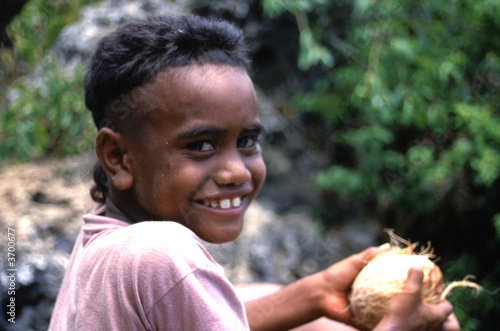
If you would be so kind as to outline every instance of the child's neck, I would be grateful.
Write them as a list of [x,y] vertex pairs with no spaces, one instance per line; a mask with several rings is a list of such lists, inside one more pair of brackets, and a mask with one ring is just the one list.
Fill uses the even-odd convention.
[[132,224],[138,222],[132,218],[123,211],[114,203],[110,197],[107,197],[105,204],[106,205],[106,209],[105,216],[108,217],[113,218]]

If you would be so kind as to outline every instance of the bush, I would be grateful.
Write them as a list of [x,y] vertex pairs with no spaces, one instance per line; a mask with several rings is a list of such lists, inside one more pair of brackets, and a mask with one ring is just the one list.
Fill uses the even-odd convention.
[[[83,68],[77,68],[74,73],[68,73],[46,55],[63,28],[77,19],[79,11],[84,5],[97,2],[99,0],[30,0],[23,8],[21,12],[12,22],[8,28],[8,32],[14,43],[13,64],[1,63],[9,67],[8,73],[3,73],[8,79],[0,81],[0,97],[4,98],[8,89],[17,96],[2,111],[0,126],[0,160],[10,158],[25,161],[32,158],[39,158],[47,155],[62,156],[78,153],[91,148],[94,132],[90,123],[90,116],[86,114],[83,98]],[[39,67],[44,78],[38,78],[33,81],[22,81],[21,75],[32,74],[33,69]],[[17,81],[17,86],[10,86]],[[36,76],[41,77],[40,72]]]
[[75,21],[78,16],[79,10],[85,5],[97,2],[99,0],[30,0],[24,7],[20,14],[15,18],[9,27],[8,31],[12,38],[16,49],[17,61],[26,63],[30,68],[37,65],[44,57],[46,53],[52,46],[62,29],[67,25]]
[[18,84],[11,93],[17,95],[3,112],[0,124],[0,159],[10,158],[23,161],[52,155],[57,156],[72,155],[88,150],[92,147],[95,131],[91,118],[87,112],[84,102],[83,91],[83,84],[84,70],[79,67],[72,73],[67,73],[57,63],[45,58],[40,68],[43,73],[42,78]]
[[79,11],[84,5],[94,3],[100,0],[30,0],[24,6],[22,10],[13,20],[7,28],[7,32],[12,40],[14,45],[13,49],[0,49],[0,99],[4,98],[6,92],[20,77],[31,74],[33,70],[37,67],[50,49],[64,27],[77,19]]
[[[329,156],[331,165],[320,172],[316,179],[317,186],[324,194],[327,214],[323,213],[325,222],[336,222],[354,217],[377,221],[381,227],[394,228],[396,233],[413,241],[431,241],[443,264],[454,271],[461,270],[466,274],[449,273],[447,277],[462,278],[468,273],[476,274],[479,283],[494,291],[499,288],[500,270],[491,261],[497,261],[496,252],[500,251],[500,210],[497,206],[500,194],[500,40],[489,37],[500,34],[500,22],[494,1],[465,0],[449,2],[413,1],[405,2],[393,0],[351,2],[350,17],[333,25],[332,19],[340,9],[345,12],[346,2],[328,3],[320,0],[277,2],[264,0],[264,8],[275,16],[287,11],[297,18],[299,35],[310,32],[316,46],[298,53],[298,66],[303,68],[323,66],[323,75],[311,91],[298,91],[293,99],[295,109],[308,119],[314,119],[325,137],[322,147]],[[500,311],[498,293],[486,291],[480,298],[456,302],[463,313],[458,314],[465,330],[498,329],[497,315]],[[456,266],[467,256],[474,262],[461,269]],[[326,49],[335,61],[324,61]]]

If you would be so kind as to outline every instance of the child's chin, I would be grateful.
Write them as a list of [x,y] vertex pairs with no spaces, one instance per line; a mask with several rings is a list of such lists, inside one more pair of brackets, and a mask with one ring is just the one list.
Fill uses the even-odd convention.
[[215,244],[220,244],[230,242],[236,240],[239,235],[240,235],[242,227],[240,226],[234,226],[236,227],[227,229],[229,228],[224,229],[224,231],[218,231],[214,233],[207,233],[202,236],[200,236],[204,241]]

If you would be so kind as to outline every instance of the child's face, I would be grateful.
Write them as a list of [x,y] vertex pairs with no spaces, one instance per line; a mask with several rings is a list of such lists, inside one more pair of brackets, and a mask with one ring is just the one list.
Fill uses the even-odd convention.
[[144,92],[149,110],[144,132],[144,138],[133,142],[130,155],[133,175],[133,200],[137,202],[135,213],[146,219],[173,220],[185,225],[202,238],[210,242],[226,242],[236,239],[242,228],[244,211],[260,190],[266,172],[258,141],[261,128],[253,86],[251,81],[244,69],[227,66],[205,65],[171,70],[168,74],[160,74],[154,83],[147,86]]

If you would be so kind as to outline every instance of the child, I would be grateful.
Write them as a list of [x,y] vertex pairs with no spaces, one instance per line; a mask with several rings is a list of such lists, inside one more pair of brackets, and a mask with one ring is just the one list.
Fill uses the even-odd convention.
[[[102,40],[93,56],[86,79],[86,103],[97,127],[96,150],[99,160],[94,172],[95,186],[91,193],[98,206],[84,218],[85,223],[75,245],[51,320],[50,330],[249,330],[284,330],[302,325],[306,328],[340,326],[324,319],[307,325],[321,316],[353,325],[347,302],[347,292],[355,277],[367,261],[383,248],[371,248],[350,257],[323,271],[281,288],[274,287],[270,293],[242,302],[218,265],[203,246],[200,239],[216,244],[235,240],[242,229],[244,212],[261,188],[266,172],[260,151],[259,138],[262,129],[252,83],[246,71],[248,63],[241,31],[229,23],[193,17],[152,17],[126,24]],[[409,274],[405,290],[395,300],[377,329],[384,330],[459,330],[450,304],[428,305],[420,301],[421,270],[414,268]],[[257,293],[267,287],[254,285],[251,290]]]

